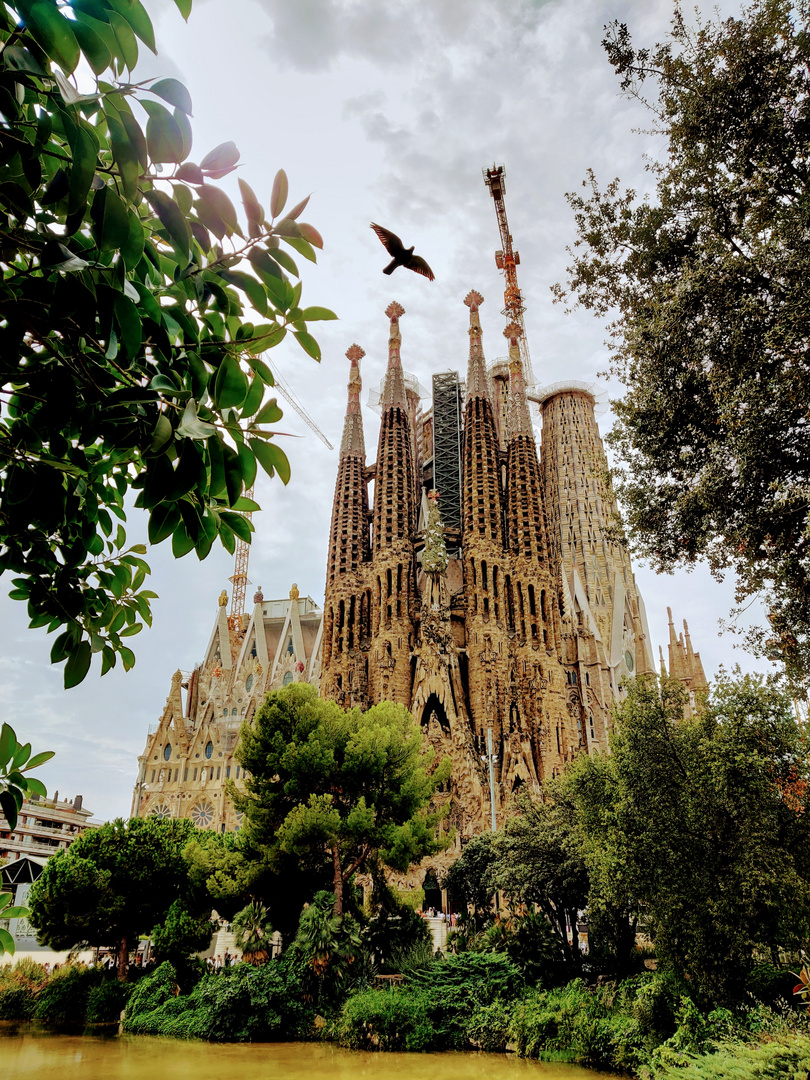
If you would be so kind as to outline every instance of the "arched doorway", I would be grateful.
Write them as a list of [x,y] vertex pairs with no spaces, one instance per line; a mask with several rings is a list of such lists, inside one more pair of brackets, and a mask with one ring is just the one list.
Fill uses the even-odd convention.
[[421,726],[426,729],[430,726],[431,719],[435,716],[444,734],[450,735],[450,725],[445,708],[434,691],[429,696],[422,713],[421,720]]
[[426,873],[422,886],[425,896],[422,909],[426,911],[432,908],[437,912],[441,911],[442,907],[442,895],[437,876],[433,869],[429,869]]

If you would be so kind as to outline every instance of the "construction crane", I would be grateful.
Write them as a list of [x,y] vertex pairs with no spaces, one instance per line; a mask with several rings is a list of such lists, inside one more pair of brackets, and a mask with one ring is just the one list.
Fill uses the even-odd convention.
[[279,391],[301,418],[319,438],[330,450],[335,449],[305,410],[293,393],[278,373],[274,371],[273,374],[275,388]]
[[512,248],[512,237],[509,231],[504,199],[505,193],[505,165],[494,165],[482,170],[486,184],[494,200],[502,247],[495,255],[496,265],[503,272],[505,280],[504,300],[506,305],[502,312],[510,322],[516,323],[520,330],[519,343],[525,381],[527,388],[534,387],[535,381],[523,317],[525,307],[520,289],[518,285],[516,268],[520,261],[519,253]]
[[[229,629],[241,632],[247,628],[242,625],[242,617],[245,610],[246,592],[248,581],[248,566],[250,545],[243,540],[236,539],[234,573],[229,579],[232,584],[231,611],[228,620]],[[334,448],[330,442],[308,414],[278,373],[274,372],[273,375],[275,387],[289,403],[301,418],[330,450]],[[252,487],[243,494],[245,498],[253,500],[254,488]],[[243,515],[252,522],[252,511],[244,511]]]

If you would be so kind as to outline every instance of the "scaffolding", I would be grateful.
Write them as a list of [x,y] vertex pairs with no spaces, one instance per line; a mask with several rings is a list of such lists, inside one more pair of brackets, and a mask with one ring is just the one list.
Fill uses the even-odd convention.
[[434,488],[439,492],[441,516],[445,529],[461,532],[462,522],[461,499],[461,428],[462,396],[458,372],[447,372],[433,375],[434,460],[433,465]]

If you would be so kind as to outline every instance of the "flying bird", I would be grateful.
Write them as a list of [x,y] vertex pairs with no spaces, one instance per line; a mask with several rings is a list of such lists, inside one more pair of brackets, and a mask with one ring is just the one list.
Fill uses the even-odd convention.
[[414,247],[405,248],[401,240],[397,235],[375,223],[371,223],[371,227],[385,248],[392,257],[392,261],[383,269],[383,273],[390,275],[399,266],[403,266],[433,281],[434,275],[430,267],[424,259],[413,254]]

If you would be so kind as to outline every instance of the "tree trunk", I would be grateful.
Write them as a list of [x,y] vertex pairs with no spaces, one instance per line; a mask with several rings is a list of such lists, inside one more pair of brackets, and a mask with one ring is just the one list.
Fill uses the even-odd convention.
[[333,841],[332,848],[334,871],[334,892],[335,896],[334,909],[334,915],[343,915],[342,895],[343,889],[343,877],[341,868],[339,846],[337,841]]
[[117,976],[119,981],[125,981],[127,977],[128,967],[129,941],[129,936],[125,932],[119,943],[118,953]]

